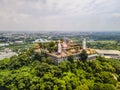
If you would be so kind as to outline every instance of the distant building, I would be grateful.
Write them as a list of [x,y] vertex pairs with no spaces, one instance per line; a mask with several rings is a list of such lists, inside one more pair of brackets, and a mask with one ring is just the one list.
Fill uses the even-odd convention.
[[8,46],[10,44],[6,43],[0,43],[0,46]]
[[49,40],[45,39],[35,39],[37,40],[33,41],[33,43],[37,43],[44,42],[42,43],[47,42],[51,42]]
[[103,56],[106,58],[109,58],[120,59],[120,51],[116,50],[96,50],[98,54],[98,55]]
[[18,54],[14,52],[10,49],[8,48],[6,48],[2,51],[0,51],[0,60],[2,60],[6,58],[9,58],[15,55],[16,55]]
[[14,44],[24,44],[24,42],[22,41],[14,41]]

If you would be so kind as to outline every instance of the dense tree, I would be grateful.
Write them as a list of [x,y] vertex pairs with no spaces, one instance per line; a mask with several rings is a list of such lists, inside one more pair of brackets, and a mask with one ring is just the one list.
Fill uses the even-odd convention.
[[93,90],[116,90],[114,86],[115,85],[109,84],[97,83],[95,83],[94,86]]
[[41,53],[35,53],[34,57],[34,61],[35,60],[43,61],[41,60],[42,58]]
[[72,55],[68,56],[68,62],[69,60],[72,64],[74,61],[74,57],[75,56]]
[[120,62],[119,60],[111,59],[106,59],[102,57],[98,57],[97,60],[96,60],[89,62],[82,61],[78,60],[73,62],[71,61],[70,60],[61,62],[59,65],[56,65],[51,62],[52,60],[49,58],[44,58],[46,57],[42,56],[41,61],[38,59],[36,58],[35,60],[34,57],[35,53],[31,52],[24,52],[17,56],[13,56],[12,58],[0,61],[0,89],[2,90],[3,88],[9,90],[115,90],[115,89],[119,90],[120,88]]
[[86,51],[87,50],[82,50],[82,52],[80,54],[80,60],[83,60],[81,61],[86,62],[88,57],[88,55]]
[[100,49],[104,49],[111,50],[109,49],[116,50],[120,50],[120,42],[119,41],[111,40],[107,41],[109,40],[97,40],[99,41],[89,42],[88,41],[87,46],[91,48]]

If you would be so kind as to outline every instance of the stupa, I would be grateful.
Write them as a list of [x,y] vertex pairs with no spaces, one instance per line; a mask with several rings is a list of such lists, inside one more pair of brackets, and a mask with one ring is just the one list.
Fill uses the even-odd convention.
[[40,47],[38,43],[36,43],[34,48],[34,52],[39,53],[41,53]]

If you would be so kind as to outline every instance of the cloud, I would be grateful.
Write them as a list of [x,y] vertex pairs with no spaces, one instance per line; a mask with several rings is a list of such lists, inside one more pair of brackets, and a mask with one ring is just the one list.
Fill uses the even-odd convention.
[[[120,22],[120,20],[115,18],[117,18],[120,17],[120,9],[119,11],[120,6],[119,5],[120,1],[116,0],[1,0],[0,3],[0,29],[9,29],[22,30],[27,29],[44,30],[53,30],[51,29],[57,30],[61,30],[59,29],[66,30],[74,30],[72,29],[81,30],[88,30],[95,29],[93,30],[106,29],[115,29],[119,30],[120,28],[119,26],[117,26]],[[116,25],[113,23],[117,22],[117,24]],[[28,27],[29,25],[29,29]]]

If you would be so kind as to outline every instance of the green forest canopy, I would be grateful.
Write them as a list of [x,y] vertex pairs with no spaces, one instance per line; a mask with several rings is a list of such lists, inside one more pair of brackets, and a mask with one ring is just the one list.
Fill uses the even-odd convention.
[[[102,57],[98,57],[96,60],[89,62],[83,62],[79,60],[73,62],[67,61],[62,62],[58,65],[54,65],[50,58],[48,56],[47,59],[44,55],[33,53],[33,51],[27,51],[22,53],[17,56],[14,56],[9,59],[5,59],[1,61],[0,62],[0,90],[119,90],[120,88],[120,62],[119,60],[111,59],[106,59]],[[37,59],[36,57],[37,55]]]

